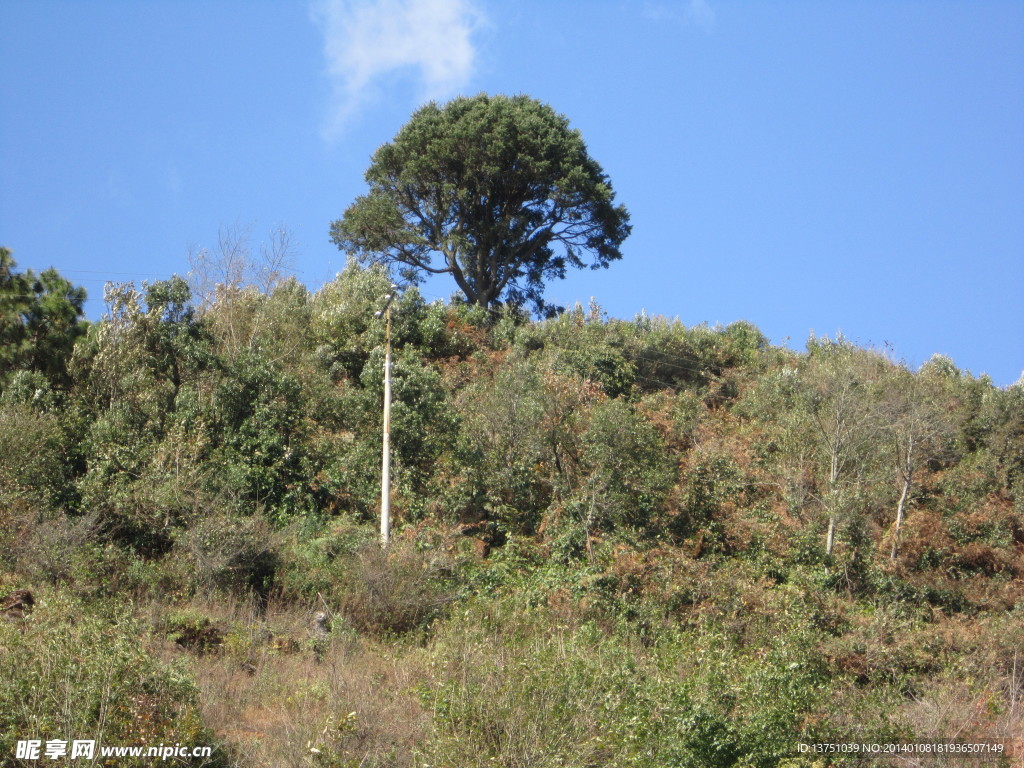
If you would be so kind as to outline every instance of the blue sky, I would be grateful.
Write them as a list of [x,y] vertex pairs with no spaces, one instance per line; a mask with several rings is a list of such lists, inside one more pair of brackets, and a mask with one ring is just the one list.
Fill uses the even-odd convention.
[[[551,104],[579,129],[632,215],[633,230],[620,261],[607,270],[578,272],[548,287],[549,298],[564,304],[595,298],[613,316],[630,318],[642,309],[693,324],[750,320],[775,342],[801,349],[810,332],[891,348],[914,366],[938,352],[1005,387],[1020,378],[1024,366],[1024,2],[675,2],[422,0],[279,2],[97,2],[1,3],[0,238],[23,268],[55,267],[90,291],[89,316],[101,316],[103,281],[155,279],[187,271],[189,247],[214,247],[221,227],[249,229],[254,249],[277,226],[286,226],[296,239],[294,270],[313,289],[344,267],[344,256],[328,241],[328,226],[365,187],[362,177],[374,148],[391,139],[419,103],[463,93],[526,93]],[[436,278],[423,288],[429,298],[449,296],[455,286]]]

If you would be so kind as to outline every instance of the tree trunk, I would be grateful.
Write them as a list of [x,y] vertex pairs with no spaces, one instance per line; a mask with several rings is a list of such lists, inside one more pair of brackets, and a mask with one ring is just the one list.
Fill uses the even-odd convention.
[[829,502],[829,523],[826,541],[826,555],[831,555],[833,550],[835,535],[837,511],[837,489],[840,473],[840,440],[838,435],[833,443],[831,454],[831,462],[828,498]]
[[898,503],[894,526],[893,539],[890,560],[895,561],[897,556],[898,546],[902,523],[904,517],[905,505],[909,495],[910,485],[910,480],[909,476],[905,478],[900,498]]
[[898,503],[894,525],[893,538],[890,560],[894,562],[897,556],[899,539],[905,512],[905,508],[909,495],[913,470],[913,456],[914,440],[912,436],[908,442],[904,465],[900,468],[903,479],[903,484],[900,498]]

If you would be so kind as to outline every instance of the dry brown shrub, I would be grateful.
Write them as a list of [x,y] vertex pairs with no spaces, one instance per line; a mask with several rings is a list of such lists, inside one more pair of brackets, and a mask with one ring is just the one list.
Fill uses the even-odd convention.
[[988,575],[992,575],[1006,571],[1009,567],[1008,559],[1003,552],[999,551],[988,545],[980,542],[970,542],[961,549],[957,555],[957,560],[960,567],[966,570],[979,572]]
[[340,613],[355,629],[377,635],[396,635],[424,627],[441,613],[452,597],[443,584],[446,570],[445,565],[437,556],[417,551],[412,542],[396,541],[385,551],[376,543],[365,546],[355,555],[334,595]]
[[927,551],[949,551],[955,546],[940,516],[936,513],[924,510],[916,510],[908,514],[901,537],[901,542],[898,554],[898,562],[906,568],[915,568]]
[[[910,729],[917,739],[928,742],[951,740],[973,743],[989,741],[1002,746],[1008,758],[1004,765],[1019,766],[1024,763],[1024,661],[1021,668],[1007,674],[993,671],[986,675],[968,676],[961,674],[947,675],[931,683],[921,692],[911,698],[898,714],[899,721]],[[927,766],[952,766],[993,764],[974,757],[967,759],[957,756],[929,758]]]
[[222,630],[207,621],[184,627],[174,636],[174,642],[181,647],[202,654],[214,652],[222,646],[224,638]]
[[445,323],[445,330],[447,335],[446,344],[448,351],[454,353],[453,356],[460,358],[468,358],[475,351],[488,348],[488,331],[486,327],[473,325],[453,312],[448,312]]
[[964,596],[973,604],[984,610],[998,612],[1013,610],[1017,605],[1024,605],[1024,579],[1007,577],[1004,573],[1000,578],[991,578],[981,575],[975,575],[971,578],[961,581]]
[[559,625],[574,627],[579,625],[586,614],[589,604],[587,597],[576,599],[569,590],[561,587],[552,591],[547,597],[548,608]]
[[941,619],[924,634],[929,636],[933,655],[956,659],[931,678],[919,678],[919,684],[896,713],[894,723],[924,741],[956,739],[963,742],[992,741],[1003,745],[1009,757],[1001,762],[956,758],[927,762],[927,766],[1024,765],[1024,626],[1012,614],[1003,613],[981,617]]
[[841,636],[826,639],[822,646],[822,654],[830,667],[851,676],[860,686],[870,683],[903,686],[905,680],[937,671],[941,669],[947,649],[937,633],[915,630],[913,621],[879,611],[871,615],[857,614],[847,615],[846,619],[852,626]]
[[0,565],[15,567],[20,556],[26,547],[40,521],[41,516],[36,505],[22,498],[11,498],[0,496]]

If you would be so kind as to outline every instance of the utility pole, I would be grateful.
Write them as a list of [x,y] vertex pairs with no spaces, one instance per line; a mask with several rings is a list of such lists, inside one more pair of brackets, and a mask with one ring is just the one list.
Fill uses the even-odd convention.
[[384,375],[383,432],[382,455],[381,507],[381,540],[383,548],[388,545],[390,534],[390,422],[391,400],[391,374],[392,370],[391,349],[391,304],[396,295],[399,286],[392,284],[389,292],[385,297],[385,308],[374,314],[379,318],[383,315],[385,319],[385,352]]

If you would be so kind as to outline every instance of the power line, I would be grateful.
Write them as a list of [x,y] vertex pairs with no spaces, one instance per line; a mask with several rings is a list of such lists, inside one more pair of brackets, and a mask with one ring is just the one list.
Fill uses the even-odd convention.
[[[101,270],[63,269],[57,271],[70,273],[122,275],[127,276],[145,276],[167,278],[166,273],[153,273],[131,272],[124,272]],[[170,275],[174,277],[177,273]]]

